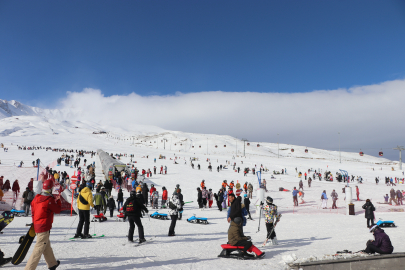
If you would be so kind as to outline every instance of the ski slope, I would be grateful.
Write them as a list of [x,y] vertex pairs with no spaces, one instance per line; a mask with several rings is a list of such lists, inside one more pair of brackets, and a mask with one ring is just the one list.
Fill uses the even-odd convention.
[[[129,224],[110,219],[103,223],[91,223],[90,233],[105,234],[104,238],[71,242],[68,238],[73,236],[78,222],[78,218],[62,214],[55,217],[51,237],[51,242],[56,258],[62,261],[59,269],[224,269],[252,267],[256,269],[286,269],[281,256],[295,253],[299,258],[334,253],[338,250],[348,249],[354,251],[364,249],[367,240],[373,238],[366,227],[366,221],[361,207],[365,201],[355,202],[356,216],[346,216],[342,191],[343,183],[314,180],[310,189],[304,179],[305,203],[293,208],[292,192],[279,192],[279,186],[291,191],[299,182],[295,168],[303,173],[309,169],[329,170],[334,174],[341,169],[348,171],[350,175],[363,176],[364,184],[359,184],[361,200],[371,199],[377,210],[375,214],[377,219],[394,220],[399,228],[385,229],[392,241],[395,252],[405,252],[401,229],[405,222],[404,207],[378,204],[391,188],[384,185],[384,176],[403,177],[396,163],[389,160],[365,155],[361,157],[356,153],[341,152],[343,162],[339,164],[339,152],[309,148],[307,154],[304,146],[279,144],[281,157],[277,158],[278,145],[273,143],[250,142],[250,146],[245,147],[247,157],[243,157],[243,142],[232,137],[209,134],[197,134],[149,129],[132,132],[122,129],[106,130],[107,134],[92,134],[101,127],[72,122],[68,124],[56,121],[50,127],[42,125],[42,120],[36,116],[20,116],[18,120],[11,117],[0,120],[2,129],[8,129],[13,125],[22,129],[0,138],[9,151],[5,152],[0,148],[0,175],[12,179],[21,168],[8,169],[23,160],[26,167],[30,167],[32,161],[38,158],[46,165],[56,160],[63,153],[43,150],[18,150],[18,146],[41,146],[57,148],[93,150],[100,148],[110,153],[134,154],[133,164],[140,169],[168,166],[168,175],[157,174],[148,179],[148,183],[154,183],[161,196],[162,186],[166,187],[170,195],[176,184],[180,184],[185,201],[195,201],[185,205],[183,219],[177,222],[175,237],[167,237],[170,222],[146,218],[142,219],[146,239],[153,239],[150,243],[137,247],[124,246]],[[260,247],[266,236],[266,230],[262,220],[258,231],[259,220],[253,204],[257,201],[255,190],[251,206],[254,221],[249,221],[244,231],[267,256],[261,260],[242,261],[216,258],[222,249],[219,245],[227,243],[227,230],[226,211],[219,212],[214,201],[213,209],[198,210],[196,188],[204,178],[206,186],[217,192],[224,179],[252,183],[257,189],[257,177],[251,173],[244,177],[242,171],[246,167],[258,167],[262,164],[270,170],[261,176],[267,181],[267,196],[271,196],[283,216],[276,230],[280,246]],[[31,222],[31,217],[17,217],[4,231],[0,243],[1,250],[9,257],[18,249],[18,238],[29,229],[24,225]],[[339,193],[338,210],[332,210],[330,200],[327,209],[319,209],[321,193],[325,189],[329,197],[334,188]],[[185,220],[194,214],[208,218],[210,225],[190,224]],[[225,165],[227,160],[242,168],[240,173],[233,171],[231,166],[219,172],[215,170],[220,164]],[[272,170],[287,169],[287,175],[275,175],[275,179],[271,179]],[[9,265],[9,269],[23,269],[33,249],[32,247],[24,262],[18,266]],[[73,168],[61,166],[53,169],[73,175]],[[198,158],[193,170],[190,165],[190,158]],[[209,173],[207,157],[213,165],[213,171]],[[38,269],[46,269],[46,263],[42,259]],[[97,156],[92,159],[87,154],[86,159],[97,164]],[[380,176],[380,184],[376,185],[373,179]],[[123,156],[122,161],[129,164],[130,158]],[[405,185],[400,184],[394,188],[403,190]],[[103,177],[97,172],[97,182]],[[157,159],[161,154],[167,159]],[[201,170],[197,170],[197,164],[201,164]],[[124,198],[129,195],[124,189]],[[15,122],[26,121],[21,125]],[[173,164],[176,157],[178,164]],[[21,184],[21,191],[26,188]],[[27,124],[30,120],[33,127]]]

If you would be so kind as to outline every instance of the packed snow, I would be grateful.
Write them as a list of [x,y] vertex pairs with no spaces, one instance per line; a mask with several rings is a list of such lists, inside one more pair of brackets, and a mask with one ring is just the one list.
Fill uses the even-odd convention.
[[[185,133],[149,128],[139,128],[138,132],[115,128],[109,129],[88,123],[46,121],[40,116],[28,115],[17,117],[8,117],[0,120],[0,141],[8,151],[0,150],[0,174],[12,182],[19,178],[22,192],[30,177],[36,177],[36,170],[32,168],[32,161],[39,158],[44,166],[51,164],[64,153],[44,150],[18,150],[18,146],[37,146],[81,150],[90,150],[102,149],[110,153],[134,154],[134,165],[139,169],[152,169],[161,165],[169,167],[167,175],[155,174],[147,180],[154,183],[161,196],[162,186],[166,187],[170,195],[179,183],[186,201],[194,201],[184,206],[183,219],[176,223],[176,237],[167,237],[170,221],[151,219],[145,216],[142,220],[148,243],[137,247],[124,245],[127,241],[128,224],[110,219],[107,211],[108,220],[102,223],[92,222],[89,231],[98,235],[105,234],[104,238],[74,241],[67,239],[74,236],[79,219],[67,213],[56,215],[51,233],[51,242],[56,258],[62,262],[58,269],[134,269],[138,268],[161,269],[229,269],[250,267],[256,269],[286,269],[285,258],[296,256],[297,260],[307,258],[321,258],[345,249],[356,251],[365,249],[366,241],[373,238],[368,230],[361,206],[370,198],[376,208],[375,219],[393,220],[398,228],[384,228],[391,239],[395,252],[405,252],[405,246],[401,231],[405,219],[403,206],[381,204],[391,187],[384,184],[384,176],[403,178],[403,172],[398,170],[398,163],[386,159],[346,152],[341,153],[342,163],[339,163],[339,152],[310,148],[305,152],[306,147],[272,143],[251,142],[245,149],[247,157],[243,157],[243,142],[230,136]],[[224,179],[238,181],[242,184],[246,181],[254,184],[255,189],[250,210],[255,221],[249,220],[244,230],[245,235],[251,236],[254,244],[267,254],[264,259],[242,261],[217,257],[221,251],[221,244],[226,244],[228,225],[225,211],[219,212],[215,202],[211,209],[199,210],[196,200],[198,187],[204,178],[207,187],[217,193]],[[295,185],[298,189],[298,173],[311,170],[331,171],[333,175],[341,169],[348,171],[349,175],[360,176],[364,179],[362,185],[355,182],[349,183],[353,187],[359,185],[361,201],[354,201],[356,216],[347,216],[344,204],[343,183],[314,180],[310,189],[303,175],[305,202],[294,208],[291,191]],[[250,174],[243,176],[243,169],[247,167],[260,169],[261,164],[270,171],[262,173],[262,179],[266,179],[268,191],[265,196],[271,196],[283,215],[276,229],[279,246],[260,247],[267,236],[263,218],[259,226],[259,218],[255,208],[258,183],[256,175]],[[16,217],[1,236],[0,248],[8,258],[17,250],[19,237],[26,234],[31,217]],[[326,189],[328,197],[334,188],[339,193],[338,209],[331,209],[331,199],[327,209],[320,209],[321,192]],[[208,218],[209,225],[190,224],[185,220],[193,215]],[[8,269],[23,269],[32,251],[32,246],[23,263],[17,266],[7,265]],[[53,166],[56,171],[65,171],[73,176],[74,168]],[[288,170],[286,175],[274,175],[275,179],[271,179],[272,171]],[[227,169],[216,171],[217,165],[225,165],[227,161],[231,162]],[[88,162],[99,164],[96,155],[93,159],[86,155]],[[234,161],[241,170],[238,174],[231,168]],[[190,158],[196,158],[195,169],[190,167]],[[41,259],[38,269],[46,269],[45,261]],[[123,163],[130,163],[130,157],[121,157]],[[208,158],[212,164],[213,172],[208,171]],[[402,183],[394,186],[395,190],[405,188]],[[279,187],[287,188],[289,192],[279,191]],[[380,183],[376,186],[375,177],[380,177]],[[16,167],[21,161],[25,162],[22,168]],[[101,130],[107,132],[102,134],[92,134]],[[128,193],[124,188],[124,197],[128,197]],[[197,164],[201,164],[201,170],[197,170]],[[158,159],[161,154],[167,159]],[[95,182],[102,180],[99,175]],[[167,209],[158,212],[167,213]],[[178,164],[173,164],[176,157]],[[153,213],[149,206],[149,214]]]

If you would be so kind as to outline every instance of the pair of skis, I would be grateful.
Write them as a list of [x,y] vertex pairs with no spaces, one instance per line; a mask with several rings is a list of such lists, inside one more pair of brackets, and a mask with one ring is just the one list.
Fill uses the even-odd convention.
[[74,241],[83,240],[87,240],[91,239],[89,240],[96,238],[101,238],[105,236],[103,235],[98,235],[94,234],[90,236],[92,237],[90,238],[82,238],[84,239],[80,238],[76,238],[72,237],[74,238],[69,238],[69,240]]

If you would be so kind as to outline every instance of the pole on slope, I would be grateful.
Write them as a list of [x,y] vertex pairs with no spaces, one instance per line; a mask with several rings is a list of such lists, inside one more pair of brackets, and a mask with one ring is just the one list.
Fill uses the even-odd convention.
[[37,162],[37,182],[39,179],[39,172],[40,160],[38,157]]
[[402,170],[402,152],[400,151],[405,150],[405,148],[402,146],[398,146],[395,148],[392,149],[395,150],[399,150],[399,170]]
[[246,157],[245,154],[245,147],[246,141],[249,141],[247,139],[243,138],[242,139],[243,143],[244,141],[244,157]]

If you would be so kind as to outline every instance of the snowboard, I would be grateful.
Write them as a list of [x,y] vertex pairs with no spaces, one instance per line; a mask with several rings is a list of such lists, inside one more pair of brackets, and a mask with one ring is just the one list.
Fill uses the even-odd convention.
[[73,241],[86,240],[90,240],[96,238],[101,238],[105,236],[103,235],[98,235],[94,234],[90,236],[92,236],[92,238],[84,238],[86,239],[79,238],[75,238],[73,237],[74,238],[69,238],[69,240]]
[[25,236],[16,252],[13,257],[11,262],[13,265],[17,265],[21,263],[24,259],[36,235],[33,224],[31,224],[31,226],[29,230]]
[[9,211],[4,211],[0,216],[0,233],[2,233],[2,231],[6,226],[12,222],[14,218],[14,214],[13,213]]

